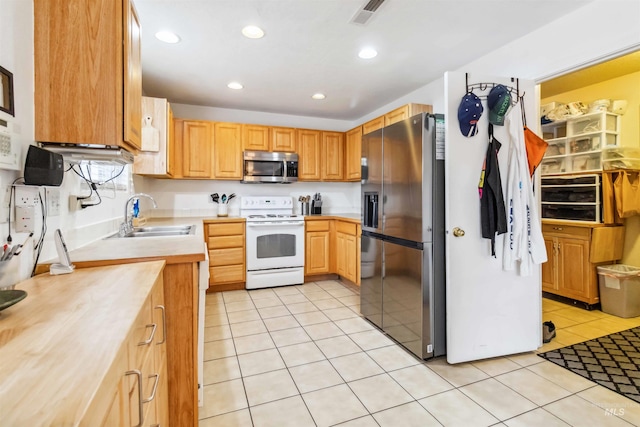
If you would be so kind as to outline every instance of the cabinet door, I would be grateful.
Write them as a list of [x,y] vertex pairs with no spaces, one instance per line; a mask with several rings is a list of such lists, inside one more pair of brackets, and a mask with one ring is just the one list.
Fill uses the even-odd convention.
[[271,136],[270,134],[271,142],[271,151],[276,152],[296,152],[296,128],[271,127]]
[[238,180],[242,178],[242,125],[235,123],[214,123],[214,179],[236,179]]
[[362,133],[362,127],[358,127],[351,130],[346,133],[346,147],[345,178],[349,181],[357,181],[361,180]]
[[346,278],[348,275],[348,245],[347,240],[349,236],[344,233],[338,232],[336,234],[336,272],[338,275]]
[[177,173],[176,164],[176,152],[175,145],[176,147],[175,132],[175,124],[172,110],[169,103],[167,101],[167,106],[168,112],[167,119],[168,125],[167,130],[166,151],[167,149],[166,168],[166,172],[168,176],[173,177]]
[[545,236],[544,239],[548,261],[542,264],[542,287],[543,291],[551,292],[555,293],[558,289],[557,279],[556,275],[557,269],[557,254],[555,249],[557,244],[556,239]]
[[195,178],[210,178],[212,174],[212,127],[210,122],[202,121],[190,121],[184,120],[183,125],[182,139],[183,141],[182,151],[183,161],[183,176]]
[[306,235],[305,260],[305,274],[309,275],[320,274],[325,274],[330,272],[329,257],[329,245],[330,237],[328,231],[318,231],[316,232],[307,232]]
[[346,263],[345,270],[345,277],[352,282],[357,283],[357,246],[356,237],[351,235],[346,235],[345,238]]
[[116,145],[135,150],[140,146],[141,114],[140,31],[138,21],[130,1],[98,0],[69,0],[58,2],[47,0],[34,0],[33,5],[34,47],[34,101],[35,137],[36,141],[76,144]]
[[323,153],[322,160],[322,179],[329,181],[340,181],[344,179],[344,133],[338,132],[322,132],[322,149]]
[[381,116],[377,118],[363,124],[362,127],[362,134],[365,135],[376,130],[382,129],[385,125],[385,120],[384,116]]
[[589,241],[576,239],[562,238],[558,238],[558,279],[559,289],[562,295],[572,298],[583,299],[589,296],[590,275],[589,266]]
[[298,146],[299,162],[298,179],[301,180],[320,181],[321,177],[321,132],[316,130],[298,129],[297,132]]
[[389,112],[384,115],[384,125],[387,126],[403,120],[409,117],[409,105],[405,105]]
[[270,142],[269,138],[270,134],[270,128],[267,126],[248,124],[243,124],[243,134],[242,138],[243,146],[243,150],[252,151],[269,151],[270,146]]
[[138,16],[132,1],[124,0],[123,5],[124,29],[124,140],[139,150],[142,145],[141,137],[142,115],[142,81],[141,58],[141,29]]

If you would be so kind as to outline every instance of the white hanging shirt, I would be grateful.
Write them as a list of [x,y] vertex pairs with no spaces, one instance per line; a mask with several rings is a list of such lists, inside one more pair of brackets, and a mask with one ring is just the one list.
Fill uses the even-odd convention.
[[537,209],[537,201],[534,195],[532,183],[529,171],[523,129],[521,100],[512,109],[510,113],[506,118],[506,126],[511,140],[509,148],[506,189],[507,227],[507,233],[504,239],[503,258],[503,269],[507,271],[514,270],[518,264],[521,277],[531,275],[534,265],[543,263],[548,260]]

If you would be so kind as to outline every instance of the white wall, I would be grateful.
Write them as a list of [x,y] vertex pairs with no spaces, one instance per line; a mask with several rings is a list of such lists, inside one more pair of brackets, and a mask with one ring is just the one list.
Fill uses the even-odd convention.
[[[239,197],[246,196],[292,196],[295,203],[294,213],[300,214],[300,206],[297,200],[300,195],[313,195],[318,192],[322,195],[324,214],[352,213],[360,213],[360,187],[359,183],[301,182],[289,184],[242,184],[237,181],[205,180],[174,180],[144,179],[144,191],[152,195],[158,204],[159,208],[152,211],[143,211],[143,214],[156,217],[183,216],[216,216],[218,205],[209,198],[212,193],[226,194],[237,193],[238,199],[232,200],[229,205],[229,215],[234,216],[239,215]],[[136,190],[143,187],[136,185]]]

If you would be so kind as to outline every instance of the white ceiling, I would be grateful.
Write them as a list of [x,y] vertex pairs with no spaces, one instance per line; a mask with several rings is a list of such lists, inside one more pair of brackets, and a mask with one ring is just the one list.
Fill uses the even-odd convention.
[[[590,2],[586,0],[386,0],[365,26],[349,22],[368,0],[134,0],[142,26],[142,50],[143,88],[145,95],[167,98],[176,103],[347,120],[355,120],[414,90],[439,78],[447,71],[454,70]],[[250,40],[241,35],[240,30],[248,24],[261,26],[267,34],[261,40]],[[161,30],[172,30],[182,38],[180,43],[172,45],[155,40],[154,34]],[[370,61],[358,58],[357,53],[363,46],[374,46],[380,53]],[[232,81],[241,82],[245,88],[239,91],[230,89],[225,86]],[[315,92],[326,93],[326,99],[321,101],[310,99]]]

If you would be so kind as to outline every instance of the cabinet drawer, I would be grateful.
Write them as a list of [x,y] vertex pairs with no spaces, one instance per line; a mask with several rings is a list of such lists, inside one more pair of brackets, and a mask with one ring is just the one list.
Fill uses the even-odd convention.
[[543,224],[542,229],[543,233],[548,234],[558,235],[576,238],[586,239],[590,239],[591,233],[591,228],[587,227],[582,227],[570,226],[551,224]]
[[237,223],[231,223],[209,224],[208,227],[208,236],[222,236],[231,235],[244,234],[244,222],[239,222]]
[[214,284],[228,283],[241,282],[245,281],[245,268],[244,264],[235,265],[214,267],[209,267],[210,273],[211,283]]
[[356,234],[356,224],[346,222],[338,221],[336,223],[336,231],[339,232],[355,236]]
[[244,240],[245,240],[243,235],[232,235],[230,236],[210,236],[208,239],[208,248],[211,249],[231,248],[238,247],[244,247]]
[[209,251],[209,264],[211,267],[216,266],[230,265],[237,264],[244,264],[244,248],[240,247],[241,248],[237,248],[215,249]]
[[327,220],[320,220],[318,221],[314,220],[312,221],[310,220],[306,222],[306,231],[310,232],[317,231],[329,231],[329,221]]
[[[149,353],[155,345],[156,333],[162,332],[158,325],[154,328],[153,317],[151,306],[151,298],[147,298],[135,323],[128,346],[129,348],[129,365],[140,370]],[[146,345],[141,343],[149,341]]]

